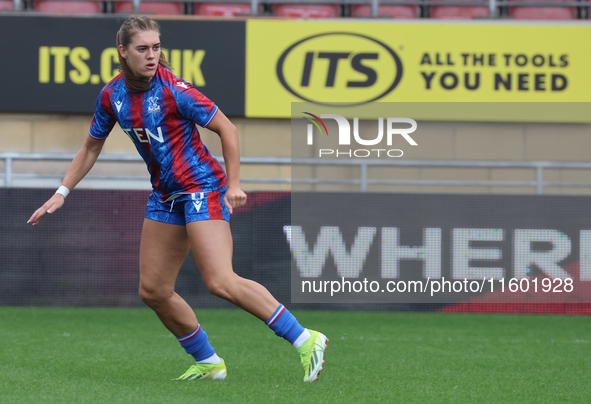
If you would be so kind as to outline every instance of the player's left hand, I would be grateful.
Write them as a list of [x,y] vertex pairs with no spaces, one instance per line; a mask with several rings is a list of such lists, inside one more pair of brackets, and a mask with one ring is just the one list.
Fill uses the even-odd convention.
[[243,206],[246,202],[247,197],[245,193],[238,187],[232,187],[228,186],[224,199],[224,202],[228,208],[231,215],[233,213],[233,209]]

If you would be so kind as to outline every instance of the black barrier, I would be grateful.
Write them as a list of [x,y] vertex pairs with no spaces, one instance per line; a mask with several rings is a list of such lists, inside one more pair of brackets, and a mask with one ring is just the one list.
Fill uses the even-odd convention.
[[[99,307],[144,307],[138,296],[139,246],[144,213],[149,191],[76,190],[71,193],[62,209],[46,217],[36,226],[25,224],[29,217],[54,192],[50,190],[0,188],[0,297],[0,305]],[[234,241],[234,268],[238,274],[261,282],[279,299],[288,303],[290,298],[289,278],[290,252],[282,233],[283,227],[289,224],[290,210],[289,192],[250,192],[248,196],[249,202],[232,216],[231,224]],[[189,256],[180,271],[176,286],[176,291],[195,307],[232,307],[229,303],[210,294],[202,281],[193,258]]]
[[[12,112],[92,113],[100,90],[119,70],[115,40],[116,34],[123,21],[124,17],[102,18],[36,16],[27,17],[3,15],[0,19],[0,52],[5,58],[0,79],[0,111]],[[244,116],[245,82],[245,21],[185,21],[161,20],[160,24],[162,45],[173,68],[173,73],[192,83],[223,110],[227,116]]]
[[591,198],[586,196],[526,195],[477,195],[293,192],[291,225],[283,229],[292,251],[292,302],[325,303],[422,303],[448,304],[462,302],[487,303],[591,303]]
[[[232,216],[231,224],[234,241],[234,269],[240,275],[261,283],[279,300],[292,308],[385,310],[520,311],[507,303],[527,304],[530,312],[566,312],[562,305],[571,305],[570,312],[591,314],[591,233],[590,197],[585,196],[487,195],[333,193],[297,193],[262,191],[248,193],[248,203]],[[44,218],[37,227],[25,224],[31,213],[52,194],[51,190],[0,188],[0,305],[143,307],[138,295],[139,242],[148,191],[77,190],[70,195],[62,209]],[[180,271],[175,290],[194,307],[232,307],[228,303],[208,293],[193,259],[189,256]],[[428,279],[442,283],[449,281],[447,293],[437,292],[434,299],[426,298],[432,289],[420,294],[411,289]],[[372,281],[384,286],[393,281],[398,291],[371,293]],[[352,293],[331,292],[332,282],[351,283]],[[310,292],[301,293],[300,289],[305,282],[310,282]],[[317,292],[326,281],[327,292]],[[459,302],[470,306],[449,306]],[[484,289],[468,291],[476,285]],[[354,290],[368,287],[369,292]],[[496,278],[492,282],[482,277]]]

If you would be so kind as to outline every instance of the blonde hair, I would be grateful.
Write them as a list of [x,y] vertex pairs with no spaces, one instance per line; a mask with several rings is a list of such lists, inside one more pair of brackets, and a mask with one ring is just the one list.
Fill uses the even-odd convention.
[[[116,43],[118,49],[120,44],[127,49],[131,43],[134,35],[139,31],[156,31],[160,36],[160,28],[157,22],[146,16],[133,16],[125,20],[117,33]],[[119,53],[120,70],[123,72],[125,85],[129,91],[136,92],[149,91],[152,87],[149,81],[145,78],[135,76],[132,70],[129,66],[125,58]],[[161,52],[158,64],[170,70],[170,65],[167,61],[163,52]]]

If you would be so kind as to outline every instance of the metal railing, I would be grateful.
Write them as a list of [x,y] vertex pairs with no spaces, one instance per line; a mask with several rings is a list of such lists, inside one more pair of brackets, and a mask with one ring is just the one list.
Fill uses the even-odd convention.
[[[470,161],[436,160],[346,159],[286,158],[264,157],[241,157],[241,164],[246,165],[290,166],[298,165],[311,166],[345,166],[358,168],[360,177],[353,179],[306,178],[281,178],[277,177],[259,178],[241,178],[242,183],[289,184],[327,184],[358,185],[361,192],[367,192],[370,185],[408,185],[431,186],[491,186],[514,187],[534,187],[537,194],[543,194],[546,187],[580,187],[591,188],[591,182],[545,181],[544,170],[553,169],[568,169],[591,170],[591,162],[514,161]],[[459,180],[383,179],[369,179],[369,167],[461,168],[480,169],[524,169],[535,170],[535,179],[531,181]],[[42,180],[63,178],[63,174],[14,173],[14,161],[61,161],[68,162],[73,159],[74,154],[40,154],[0,153],[0,162],[4,161],[4,172],[0,173],[4,187],[15,186],[15,180]],[[91,175],[84,177],[88,180],[113,181],[147,181],[147,176],[103,175]],[[139,155],[100,155],[98,162],[130,163],[144,163]]]

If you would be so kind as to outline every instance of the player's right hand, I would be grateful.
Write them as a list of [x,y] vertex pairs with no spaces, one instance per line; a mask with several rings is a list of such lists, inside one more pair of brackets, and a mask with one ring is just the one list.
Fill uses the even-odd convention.
[[48,213],[50,214],[54,212],[58,209],[62,207],[65,201],[65,197],[61,194],[55,193],[43,206],[36,210],[27,222],[34,225],[38,224],[45,214]]

